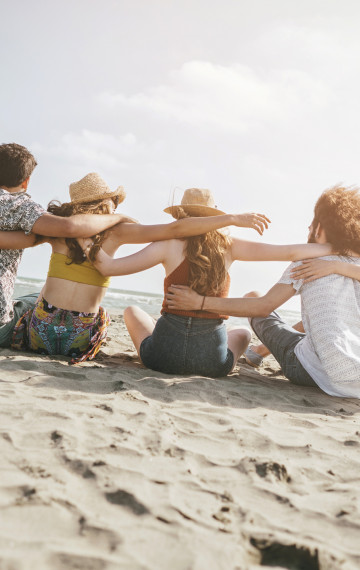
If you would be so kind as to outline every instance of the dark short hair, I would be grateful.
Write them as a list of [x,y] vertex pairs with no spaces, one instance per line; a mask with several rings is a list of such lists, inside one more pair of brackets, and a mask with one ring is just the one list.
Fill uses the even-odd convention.
[[4,186],[11,188],[18,186],[28,178],[32,173],[37,164],[37,163],[34,157],[24,146],[14,143],[0,145],[0,186]]
[[314,229],[319,222],[325,232],[327,240],[332,246],[333,250],[343,255],[348,255],[351,250],[360,255],[360,193],[358,188],[354,187],[343,187],[338,185],[323,192],[316,203],[314,211],[314,219],[312,223]]

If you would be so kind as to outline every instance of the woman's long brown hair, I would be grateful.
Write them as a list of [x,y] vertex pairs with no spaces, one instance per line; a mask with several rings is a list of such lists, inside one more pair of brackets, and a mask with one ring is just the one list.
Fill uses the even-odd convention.
[[[48,206],[47,211],[55,215],[63,217],[69,217],[76,214],[111,214],[113,211],[109,203],[109,199],[83,203],[64,203],[62,204],[58,201],[51,201]],[[68,257],[72,260],[68,264],[74,263],[81,264],[87,259],[82,249],[75,238],[64,238],[69,251]],[[93,236],[92,239],[94,244],[89,251],[89,260],[93,262],[106,236],[106,230]],[[116,209],[118,203],[118,197],[111,198],[111,199]]]
[[[230,245],[231,241],[230,237],[218,230],[213,230],[201,235],[186,238],[186,246],[185,251],[189,264],[189,286],[201,295],[211,295],[215,296],[223,290],[227,277],[227,272],[225,264],[225,255]],[[179,208],[177,214],[177,219],[188,217],[183,210]]]

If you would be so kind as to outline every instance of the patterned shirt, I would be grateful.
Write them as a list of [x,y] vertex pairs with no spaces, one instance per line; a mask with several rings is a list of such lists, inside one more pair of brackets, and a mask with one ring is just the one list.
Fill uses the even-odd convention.
[[[11,193],[0,188],[0,230],[23,230],[26,234],[30,233],[34,224],[40,216],[47,213],[42,207],[33,201],[29,195],[23,192]],[[0,326],[9,322],[13,317],[13,304],[12,299],[18,267],[22,256],[23,250],[8,250],[0,249]]]
[[[353,397],[360,398],[360,282],[337,274],[332,274],[304,284],[302,280],[294,280],[290,274],[291,270],[302,262],[290,264],[278,283],[291,284],[297,292],[301,294],[301,310],[303,323],[306,335],[295,347],[295,354],[305,369],[322,390],[331,395],[345,397]],[[327,256],[322,259],[344,261],[360,265],[360,258],[348,258],[336,256]]]

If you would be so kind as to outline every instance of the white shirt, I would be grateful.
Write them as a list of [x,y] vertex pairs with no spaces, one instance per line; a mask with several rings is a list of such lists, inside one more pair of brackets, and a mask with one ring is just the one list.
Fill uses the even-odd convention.
[[[300,280],[294,280],[290,275],[290,271],[302,262],[296,262],[289,266],[278,282],[284,284],[292,284],[294,288],[301,296],[301,310],[303,323],[306,335],[295,347],[295,354],[305,369],[322,390],[331,395],[345,397],[353,397],[360,398],[360,282],[337,274],[330,275],[305,284]],[[360,265],[360,258],[348,258],[337,256],[325,256],[324,260],[339,260]]]

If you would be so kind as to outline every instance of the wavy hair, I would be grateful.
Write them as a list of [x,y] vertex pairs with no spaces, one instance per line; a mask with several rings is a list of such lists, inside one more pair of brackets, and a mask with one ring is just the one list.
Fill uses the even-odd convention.
[[[63,217],[69,217],[78,214],[111,214],[112,210],[109,203],[109,199],[82,203],[61,203],[55,200],[50,202],[48,206],[47,211],[55,215]],[[68,257],[72,260],[68,264],[74,263],[81,264],[87,259],[82,249],[75,238],[64,238],[69,251]],[[88,255],[90,261],[93,262],[106,236],[106,231],[104,231],[92,236],[93,244]],[[118,203],[118,197],[116,196],[111,198],[111,199],[116,209]]]
[[312,224],[314,230],[319,222],[325,232],[327,240],[332,246],[334,251],[342,255],[348,255],[353,251],[360,256],[360,196],[359,189],[355,187],[343,187],[338,185],[324,191],[316,203],[314,211],[314,218]]
[[[227,279],[227,272],[225,264],[225,253],[227,252],[231,242],[230,237],[218,230],[213,230],[201,235],[184,238],[186,241],[185,253],[189,263],[189,286],[201,295],[210,295],[215,296],[222,291]],[[177,219],[189,217],[182,208],[178,208],[176,215]]]

